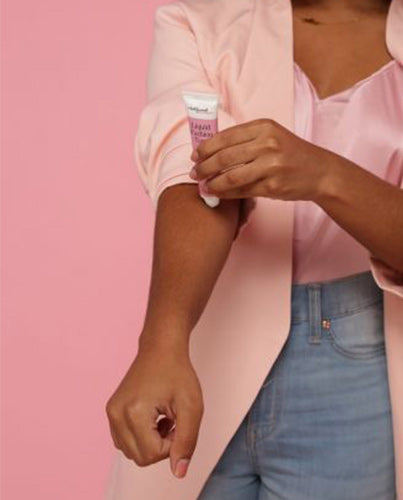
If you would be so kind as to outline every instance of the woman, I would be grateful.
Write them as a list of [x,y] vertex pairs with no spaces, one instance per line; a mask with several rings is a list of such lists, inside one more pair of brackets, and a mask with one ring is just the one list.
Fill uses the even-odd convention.
[[[403,158],[401,125],[403,118],[403,62],[393,58],[385,44],[387,14],[391,6],[383,0],[364,0],[292,2],[293,71],[295,123],[273,120],[280,106],[273,97],[267,116],[265,92],[287,97],[288,65],[275,55],[290,55],[280,28],[289,28],[286,0],[242,8],[237,3],[214,0],[230,14],[211,8],[210,33],[194,37],[192,30],[209,8],[203,0],[176,3],[171,12],[161,10],[157,21],[177,29],[157,30],[148,83],[149,104],[140,121],[135,153],[140,174],[157,207],[153,269],[149,301],[137,356],[106,407],[116,448],[142,468],[143,484],[132,468],[117,470],[109,498],[157,498],[159,488],[166,487],[164,498],[196,498],[188,493],[198,491],[198,500],[221,499],[396,499],[396,476],[402,473],[394,449],[383,321],[383,287],[403,297],[400,285],[403,272],[403,201],[402,194]],[[189,150],[188,125],[180,122],[178,89],[208,90],[203,68],[228,104],[220,114],[222,132],[198,147],[194,177],[178,154]],[[196,66],[196,49],[208,42],[221,57],[213,62],[233,80],[215,79],[210,65]],[[195,183],[212,175],[210,190],[222,199],[218,209],[211,210],[200,201]],[[171,469],[198,487],[183,489],[167,479],[160,464],[169,456]],[[295,207],[291,270],[286,237],[292,201]],[[232,53],[223,42],[235,18],[239,28]],[[271,74],[266,70],[263,34],[278,47],[277,53],[267,51]],[[258,202],[245,219],[243,199]],[[292,293],[276,282],[285,283],[292,269]],[[264,85],[252,86],[252,75],[257,76],[257,65]],[[175,61],[169,72],[155,63]],[[197,483],[196,476],[201,470],[210,474]],[[177,12],[186,5],[188,17],[182,18]],[[262,119],[244,119],[259,112]],[[169,417],[155,424],[159,413]],[[228,167],[236,167],[231,173],[219,174]],[[171,55],[173,45],[181,52]],[[238,126],[232,116],[242,117]],[[236,66],[238,54],[243,64]]]

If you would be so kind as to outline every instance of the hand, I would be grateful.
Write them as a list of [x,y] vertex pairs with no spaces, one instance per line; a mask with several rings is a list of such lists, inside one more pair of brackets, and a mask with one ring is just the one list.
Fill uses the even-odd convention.
[[[198,175],[194,177],[191,171],[190,176],[198,180],[213,177],[205,184],[210,193],[222,198],[246,198],[260,196],[285,200],[309,200],[316,201],[321,195],[328,180],[328,173],[336,155],[327,150],[302,139],[272,119],[259,119],[228,128],[203,141],[197,148],[198,158],[193,170]],[[194,153],[191,159],[195,159]]]
[[[121,450],[127,458],[132,459],[138,466],[145,466],[161,460],[170,456],[170,467],[174,475],[179,458],[190,459],[196,446],[200,424],[203,412],[203,404],[201,387],[188,355],[171,344],[163,347],[155,342],[148,342],[147,346],[139,348],[138,354],[118,387],[106,404],[106,410],[115,447]],[[179,466],[177,477],[183,477],[186,473],[187,468]],[[168,417],[161,419],[157,425],[156,420],[161,413]],[[175,423],[174,431],[171,427]]]

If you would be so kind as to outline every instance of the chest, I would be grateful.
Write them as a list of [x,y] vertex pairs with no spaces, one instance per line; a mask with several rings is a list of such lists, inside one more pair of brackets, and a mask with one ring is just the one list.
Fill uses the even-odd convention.
[[[357,82],[366,78],[392,59],[385,45],[386,13],[363,22],[327,25],[316,25],[302,21],[301,18],[307,17],[307,11],[297,7],[293,7],[293,27],[294,59],[304,71],[312,82],[320,98],[325,98],[349,88]],[[324,19],[323,14],[318,14],[317,19]],[[311,17],[314,11],[310,10]]]

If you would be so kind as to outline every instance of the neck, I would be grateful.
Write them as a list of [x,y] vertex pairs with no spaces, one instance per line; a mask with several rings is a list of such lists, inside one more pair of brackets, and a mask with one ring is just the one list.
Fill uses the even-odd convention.
[[392,0],[290,0],[293,6],[302,8],[323,10],[330,12],[345,12],[368,13],[372,13],[387,12],[390,4]]

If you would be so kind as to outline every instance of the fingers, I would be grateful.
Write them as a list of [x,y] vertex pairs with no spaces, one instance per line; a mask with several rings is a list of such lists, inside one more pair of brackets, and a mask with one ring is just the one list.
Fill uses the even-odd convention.
[[282,135],[284,128],[272,120],[261,119],[244,124],[244,128],[239,128],[227,129],[217,134],[224,134],[221,136],[216,134],[211,138],[201,143],[196,151],[202,151],[197,162],[189,175],[195,179],[200,180],[220,174],[234,166],[249,163],[261,157],[265,157],[275,155],[280,151],[280,141],[278,135]]
[[158,422],[157,424],[158,411],[154,409],[147,409],[145,405],[139,406],[140,405],[120,409],[108,407],[107,412],[110,424],[111,434],[115,447],[121,450],[127,458],[133,460],[138,466],[145,466],[153,463],[168,457],[171,444],[171,436],[168,435],[167,439],[162,438],[158,430]]
[[250,196],[250,192],[249,188],[251,184],[261,181],[269,175],[270,168],[267,164],[263,164],[263,161],[260,159],[235,167],[223,173],[216,176],[208,181],[206,185],[208,192],[223,198],[234,193],[235,192],[241,195],[243,192],[243,188],[245,188],[245,196]]
[[259,120],[252,121],[235,125],[218,132],[208,139],[202,141],[197,148],[196,147],[200,160],[211,156],[221,149],[226,148],[249,141],[255,138],[258,132],[258,124]]
[[[169,457],[170,440],[163,438],[158,430],[159,427],[157,422],[158,412],[154,410],[151,410],[145,406],[139,406],[131,411],[126,413],[126,417],[127,427],[136,445],[137,450],[137,454],[133,457],[138,465],[148,465]],[[167,429],[163,430],[165,435]]]
[[200,180],[207,178],[222,172],[222,171],[231,167],[255,160],[259,153],[257,143],[252,140],[247,142],[226,147],[205,159],[198,162],[194,166],[190,176],[195,179]]
[[170,452],[171,471],[178,477],[183,477],[186,473],[188,462],[185,467],[181,467],[182,459],[190,460],[194,452],[197,442],[198,436],[203,410],[196,404],[189,402],[182,401],[177,403],[176,414],[176,426],[174,432],[173,440]]
[[[183,477],[186,473],[187,468],[181,467],[182,459],[190,460],[196,447],[203,410],[198,404],[182,401],[177,405],[175,426],[173,431],[167,433],[172,427],[172,417],[165,419],[163,437],[158,430],[158,411],[150,411],[144,406],[138,406],[122,412],[119,416],[114,413],[108,415],[111,421],[111,431],[115,446],[123,452],[128,459],[132,459],[138,466],[146,466],[159,461],[170,456],[170,462],[172,473],[178,477]],[[172,415],[168,410],[167,414]]]
[[107,412],[112,438],[116,448],[121,450],[128,459],[132,459],[137,458],[140,454],[137,446],[130,431],[129,431],[123,410],[112,405],[108,405]]
[[212,137],[201,142],[196,149],[200,160],[203,160],[213,155],[222,149],[237,145],[237,144],[241,145],[246,142],[251,141],[259,136],[269,136],[275,133],[275,130],[279,130],[286,131],[287,129],[274,120],[267,118],[260,118],[232,126],[216,133]]
[[111,424],[109,424],[111,436],[115,447],[119,449],[123,448],[122,447],[122,444],[119,439],[118,436],[113,427]]

